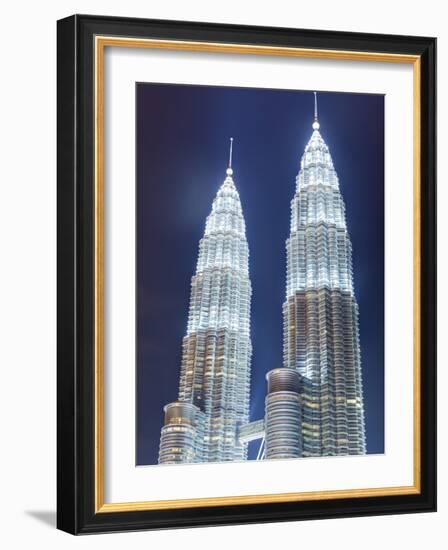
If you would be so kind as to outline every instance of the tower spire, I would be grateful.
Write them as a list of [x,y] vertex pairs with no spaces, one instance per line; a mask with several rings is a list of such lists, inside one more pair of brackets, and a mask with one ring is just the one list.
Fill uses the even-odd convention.
[[318,111],[317,96],[317,92],[314,92],[314,119],[313,124],[312,126],[314,130],[318,130],[320,127],[320,125],[318,119]]
[[226,171],[227,175],[231,175],[233,174],[232,163],[233,145],[233,137],[230,138],[230,143],[229,158],[228,167]]

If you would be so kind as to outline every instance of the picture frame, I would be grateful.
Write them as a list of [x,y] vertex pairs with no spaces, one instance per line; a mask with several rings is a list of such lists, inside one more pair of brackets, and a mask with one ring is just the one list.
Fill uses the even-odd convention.
[[[58,390],[57,528],[73,534],[345,517],[436,511],[436,91],[436,40],[432,38],[294,29],[75,15],[58,21],[57,34],[58,140],[58,311]],[[328,490],[201,498],[109,502],[105,501],[104,378],[106,366],[104,355],[105,276],[105,219],[108,215],[104,165],[106,81],[104,77],[105,53],[108,48],[152,50],[226,55],[269,56],[272,63],[286,58],[365,63],[405,64],[412,67],[413,89],[413,236],[413,331],[413,386],[412,390],[413,444],[413,483],[405,486]]]

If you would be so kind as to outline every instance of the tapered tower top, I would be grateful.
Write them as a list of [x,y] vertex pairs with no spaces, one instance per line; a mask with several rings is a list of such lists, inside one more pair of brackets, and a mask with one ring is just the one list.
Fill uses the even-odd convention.
[[[329,149],[320,132],[320,125],[318,117],[318,111],[317,92],[314,92],[314,114],[312,126],[313,129],[312,134],[306,146],[301,159],[300,168],[302,170],[310,168],[319,165],[330,169],[334,169],[332,160]],[[315,179],[308,179],[306,185],[303,177],[297,181],[299,186],[307,185]],[[332,180],[337,186],[337,176]]]

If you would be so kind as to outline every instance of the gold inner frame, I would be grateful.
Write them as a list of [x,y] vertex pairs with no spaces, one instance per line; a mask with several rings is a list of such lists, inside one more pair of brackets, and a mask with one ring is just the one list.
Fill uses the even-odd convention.
[[[417,494],[421,491],[421,477],[420,372],[421,366],[420,343],[420,319],[421,301],[420,290],[421,268],[421,177],[420,173],[421,139],[420,123],[421,115],[420,85],[421,81],[421,56],[369,52],[281,47],[189,41],[127,38],[108,36],[96,36],[94,44],[95,70],[95,177],[94,185],[95,199],[95,273],[94,280],[95,308],[94,315],[95,423],[94,427],[95,441],[95,492],[94,503],[95,513],[172,509],[213,506],[323,500]],[[104,53],[106,47],[145,48],[169,50],[262,55],[338,60],[400,63],[413,64],[413,249],[414,253],[413,274],[413,333],[414,339],[413,362],[413,456],[414,460],[413,485],[405,486],[272,494],[136,502],[104,503]]]

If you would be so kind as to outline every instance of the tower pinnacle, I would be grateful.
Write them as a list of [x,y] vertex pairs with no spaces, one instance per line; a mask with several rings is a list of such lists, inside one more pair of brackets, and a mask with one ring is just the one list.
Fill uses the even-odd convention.
[[233,137],[230,138],[230,143],[229,160],[228,167],[226,171],[227,175],[231,175],[233,174],[232,163],[233,144]]
[[318,113],[317,96],[317,92],[314,92],[314,120],[312,126],[312,127],[314,130],[318,130],[320,127],[320,125],[318,121]]

